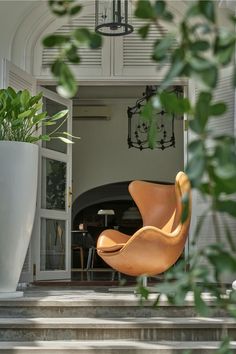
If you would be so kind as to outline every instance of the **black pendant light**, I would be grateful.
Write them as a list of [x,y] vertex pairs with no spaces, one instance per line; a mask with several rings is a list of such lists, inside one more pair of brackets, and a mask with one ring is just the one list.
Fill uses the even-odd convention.
[[[157,86],[146,86],[146,89],[142,97],[137,100],[134,106],[128,107],[127,111],[128,119],[128,139],[127,139],[129,148],[136,148],[140,150],[146,149],[150,148],[148,139],[149,129],[150,127],[149,122],[144,122],[140,115],[142,108],[145,104],[152,96],[156,94]],[[155,118],[154,116],[156,126],[157,138],[155,144],[155,148],[163,150],[170,147],[175,147],[175,139],[174,124],[177,117],[173,114],[168,114],[165,110],[161,109],[160,111],[155,113]],[[183,88],[180,86],[176,86],[168,92],[174,92],[178,96],[183,95]]]
[[95,0],[95,30],[96,32],[106,36],[120,36],[129,34],[133,32],[133,26],[128,23],[128,0]]

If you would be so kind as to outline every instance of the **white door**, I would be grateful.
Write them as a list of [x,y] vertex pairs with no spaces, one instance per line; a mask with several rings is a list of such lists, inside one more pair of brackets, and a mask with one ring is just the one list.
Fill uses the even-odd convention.
[[[69,279],[71,272],[71,194],[71,171],[72,149],[70,144],[66,144],[56,138],[51,141],[41,142],[39,169],[40,173],[39,177],[38,202],[36,216],[36,222],[34,242],[34,254],[35,264],[34,269],[35,280],[64,279]],[[43,108],[50,116],[64,109],[69,109],[68,119],[62,124],[63,119],[58,121],[58,127],[61,125],[58,131],[66,131],[71,133],[72,121],[72,101],[62,98],[55,93],[40,87],[38,90],[43,92]],[[48,134],[55,129],[55,126],[47,126],[42,133]]]
[[[4,58],[1,63],[0,80],[1,88],[6,88],[10,86],[16,90],[22,90],[27,89],[33,96],[36,92],[36,79],[31,76],[30,74],[19,68]],[[21,274],[19,282],[22,283],[30,283],[33,279],[32,255],[31,249],[33,243],[30,242]]]
[[[232,79],[233,71],[232,67],[221,70],[219,83],[214,93],[214,99],[217,101],[224,101],[227,105],[228,109],[223,116],[210,120],[209,127],[216,135],[231,134],[235,131],[235,92],[232,86]],[[204,221],[198,237],[196,245],[197,249],[202,249],[206,246],[212,243],[216,243],[216,240],[213,222],[211,212],[208,212],[209,206],[209,202],[206,197],[204,200],[199,193],[194,189],[192,200],[193,209],[192,212],[192,218],[190,232],[190,240],[193,236],[197,225],[204,217]],[[235,235],[236,229],[236,222],[235,218],[228,216],[224,216],[230,229],[232,235]],[[196,90],[192,82],[189,88],[190,99],[195,102]],[[223,236],[224,228],[223,220],[220,220],[219,225],[220,231]],[[188,140],[191,141],[194,139],[194,133],[188,130]],[[233,279],[225,279],[225,282],[229,282]],[[227,240],[222,240],[228,247]]]

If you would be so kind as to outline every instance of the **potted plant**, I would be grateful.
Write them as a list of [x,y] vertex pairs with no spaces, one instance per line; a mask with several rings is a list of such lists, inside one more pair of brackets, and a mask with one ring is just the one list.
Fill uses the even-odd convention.
[[68,137],[69,134],[64,132],[60,134],[57,128],[48,135],[43,135],[42,131],[43,126],[52,125],[56,125],[59,119],[66,119],[67,114],[67,110],[61,111],[49,118],[46,112],[42,112],[42,92],[35,96],[31,96],[27,90],[17,92],[9,87],[0,91],[0,297],[18,296],[23,294],[16,290],[30,240],[34,219],[36,203],[37,189],[38,163],[38,146],[36,143],[41,140],[49,140],[53,138],[58,138],[67,143],[72,142]]

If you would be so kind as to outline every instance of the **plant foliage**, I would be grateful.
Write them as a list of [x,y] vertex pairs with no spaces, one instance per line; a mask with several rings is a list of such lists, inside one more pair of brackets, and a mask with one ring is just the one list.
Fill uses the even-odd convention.
[[[71,138],[73,137],[66,132],[60,132],[59,129],[67,118],[68,110],[63,110],[50,117],[47,114],[47,112],[43,112],[42,93],[40,93],[35,96],[31,96],[28,90],[18,91],[17,93],[13,88],[9,87],[6,89],[0,89],[0,140],[15,141],[34,143],[41,140],[46,141],[57,138],[67,143],[72,143]],[[43,127],[50,126],[55,126],[55,128],[50,134],[41,134]]]
[[[59,55],[51,67],[51,71],[53,75],[58,81],[57,91],[64,97],[73,97],[77,91],[77,85],[76,80],[68,63],[74,65],[80,63],[81,59],[79,52],[80,46],[87,46],[92,49],[96,49],[100,48],[102,44],[102,37],[86,28],[77,28],[68,35],[60,34],[50,34],[43,39],[43,45],[48,48],[59,48]],[[78,14],[81,10],[82,6],[75,4],[75,0],[63,0],[65,1],[50,0],[48,3],[52,12],[58,16],[73,16]]]
[[[180,262],[165,274],[165,279],[163,283],[158,285],[157,289],[166,295],[170,303],[180,305],[184,303],[187,292],[192,291],[197,311],[204,315],[208,314],[210,309],[202,294],[206,290],[212,295],[212,303],[236,317],[236,292],[232,291],[229,296],[225,296],[225,288],[223,280],[225,273],[236,274],[236,246],[235,237],[231,233],[228,223],[229,217],[236,217],[236,141],[233,131],[226,134],[216,135],[214,131],[210,129],[212,121],[219,119],[227,110],[226,102],[214,100],[214,90],[218,87],[221,70],[228,66],[232,67],[232,91],[236,85],[236,71],[233,67],[236,38],[235,31],[228,27],[221,28],[218,23],[216,7],[218,2],[210,0],[189,1],[189,7],[180,22],[176,21],[175,16],[168,8],[168,2],[161,0],[152,1],[146,0],[137,0],[135,16],[147,22],[139,30],[139,34],[144,40],[148,35],[151,26],[156,26],[158,32],[161,25],[172,23],[177,26],[175,33],[168,33],[154,43],[153,52],[149,54],[158,65],[169,62],[169,69],[161,82],[156,96],[149,101],[142,111],[143,119],[151,122],[153,118],[153,112],[162,105],[166,110],[178,114],[187,114],[189,121],[189,127],[195,137],[189,144],[188,149],[190,155],[187,167],[187,173],[191,181],[191,185],[200,193],[207,206],[196,228],[194,237],[190,246],[191,252],[189,260]],[[195,103],[186,98],[179,100],[175,97],[168,97],[164,90],[176,82],[181,77],[187,79],[193,79],[197,87],[198,92]],[[207,215],[212,218],[211,222],[215,230],[216,242],[207,246],[203,249],[195,248]],[[81,42],[84,37],[79,35],[83,29],[78,29],[69,38],[70,43]],[[229,353],[229,339],[226,338],[219,349],[219,353]],[[139,292],[145,300],[150,292],[140,284]],[[155,146],[155,131],[149,134],[150,148]],[[58,69],[59,85],[63,84],[65,79]],[[228,18],[234,28],[236,17],[232,16]],[[67,90],[68,81],[73,84],[69,74],[64,89]],[[91,39],[95,39],[87,34],[86,40]],[[60,39],[56,41],[58,45],[64,41]],[[177,46],[172,44],[177,37]],[[156,304],[161,299],[157,295]],[[61,52],[64,61],[63,52],[63,44]],[[51,70],[57,65],[56,61]]]

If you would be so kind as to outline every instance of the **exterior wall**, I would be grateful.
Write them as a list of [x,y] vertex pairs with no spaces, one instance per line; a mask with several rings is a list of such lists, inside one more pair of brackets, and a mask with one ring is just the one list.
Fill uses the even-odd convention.
[[[21,1],[1,1],[0,4],[0,56],[10,60],[15,59],[11,57],[12,51],[12,43],[21,23],[22,23],[28,14],[28,13],[36,3],[37,0]],[[27,43],[21,43],[22,47]]]
[[125,98],[117,100],[102,100],[102,104],[106,104],[110,106],[112,111],[112,116],[110,120],[73,120],[73,134],[81,137],[81,139],[73,145],[73,155],[72,159],[73,173],[73,198],[75,199],[80,194],[92,188],[106,184],[137,179],[173,182],[177,171],[183,169],[184,162],[183,143],[183,121],[176,121],[175,125],[176,141],[176,148],[171,147],[163,151],[159,150],[146,150],[140,151],[134,148],[129,149],[127,144],[128,122],[126,110],[128,106],[135,104],[135,98]]
[[[39,49],[38,47],[41,42],[41,37],[59,28],[65,23],[67,23],[67,19],[56,17],[48,11],[47,1],[31,0],[2,0],[0,4],[0,57],[4,57],[10,60],[21,68],[32,74],[37,72],[41,69],[36,66],[40,64],[39,55]],[[180,19],[186,8],[187,2],[185,1],[176,1],[170,0],[169,4],[176,17],[177,21]],[[228,16],[230,11],[226,8],[222,7],[219,10],[219,22],[225,26],[229,26]],[[81,0],[87,9],[92,4],[94,4],[93,0]]]

